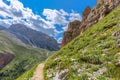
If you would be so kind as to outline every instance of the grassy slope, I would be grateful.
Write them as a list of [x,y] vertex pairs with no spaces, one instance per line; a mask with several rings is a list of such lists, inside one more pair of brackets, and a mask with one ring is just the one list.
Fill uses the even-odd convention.
[[26,72],[15,80],[25,80],[23,79],[28,80],[32,77],[37,66],[38,65],[35,66]]
[[[53,80],[53,78],[58,71],[58,73],[65,69],[69,69],[69,73],[67,75],[67,80],[87,80],[88,78],[92,78],[90,79],[95,80],[95,78],[89,76],[93,75],[91,76],[95,75],[94,72],[97,72],[102,69],[107,69],[103,74],[95,76],[98,80],[104,80],[107,78],[110,80],[119,80],[120,78],[120,72],[119,74],[120,68],[120,64],[118,65],[115,64],[120,61],[120,47],[118,47],[117,41],[120,37],[120,33],[117,37],[113,36],[113,34],[118,32],[119,34],[120,32],[120,5],[118,8],[113,11],[103,19],[93,26],[85,31],[84,33],[79,36],[63,48],[57,52],[51,57],[47,60],[45,66],[44,71],[46,80]],[[46,75],[52,75],[51,78]],[[82,71],[79,71],[80,70]]]
[[18,43],[15,41],[13,41],[9,38],[8,38],[4,32],[0,31],[0,53],[1,53],[5,51],[11,52],[11,53],[15,54],[15,56],[14,60],[11,60],[13,61],[9,63],[6,67],[1,70],[0,71],[0,80],[14,80],[25,72],[27,71],[40,62],[45,60],[49,55],[48,56],[49,52],[49,51],[42,49],[38,48],[34,48],[30,46],[21,44],[22,43]]

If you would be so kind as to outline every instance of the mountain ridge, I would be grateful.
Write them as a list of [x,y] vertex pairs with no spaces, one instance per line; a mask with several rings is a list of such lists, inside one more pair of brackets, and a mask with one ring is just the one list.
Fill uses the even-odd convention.
[[59,49],[59,45],[55,39],[54,38],[47,35],[43,33],[32,29],[27,27],[26,25],[22,24],[21,24],[17,23],[19,24],[14,24],[12,25],[8,28],[2,27],[0,25],[0,30],[4,30],[11,33],[12,34],[13,34],[24,43],[27,44],[28,44],[34,47],[37,47],[49,50],[54,51],[55,51]]

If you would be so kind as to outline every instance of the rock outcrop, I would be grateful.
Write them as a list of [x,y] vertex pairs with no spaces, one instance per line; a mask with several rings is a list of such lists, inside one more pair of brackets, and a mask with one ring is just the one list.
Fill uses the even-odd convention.
[[[120,0],[97,0],[97,4],[98,3],[93,9],[90,9],[90,7],[86,7],[86,8],[83,12],[82,16],[82,20],[79,26],[78,25],[74,26],[76,25],[73,26],[74,28],[75,29],[70,31],[69,28],[70,27],[72,26],[68,26],[68,30],[64,33],[64,36],[62,42],[62,47],[68,43],[73,39],[85,31],[85,30],[93,25],[102,19],[108,14],[115,8],[120,4]],[[72,35],[71,37],[70,32],[74,33],[76,35]],[[77,21],[72,21],[74,22],[69,22],[73,24]]]
[[7,64],[13,60],[15,56],[12,54],[8,52],[4,52],[6,53],[0,53],[0,69],[1,69],[7,65]]
[[82,15],[82,21],[85,21],[89,14],[91,10],[92,9],[88,6],[87,6]]
[[78,36],[78,35],[80,31],[79,32],[79,27],[81,23],[80,21],[76,20],[74,21],[69,23],[68,28],[66,32],[64,32],[64,36],[62,42],[62,46],[61,47],[65,46],[65,45],[77,36]]

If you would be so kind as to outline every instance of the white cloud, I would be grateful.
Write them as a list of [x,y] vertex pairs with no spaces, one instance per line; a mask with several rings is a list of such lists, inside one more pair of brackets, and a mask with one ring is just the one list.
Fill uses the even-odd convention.
[[[35,29],[42,32],[54,37],[55,39],[57,34],[58,35],[62,33],[63,33],[64,29],[65,31],[69,22],[78,19],[76,20],[81,20],[81,18],[80,14],[73,11],[70,13],[67,12],[62,9],[58,10],[54,9],[44,9],[43,12],[43,16],[44,14],[45,18],[43,18],[39,15],[34,14],[32,10],[33,9],[28,8],[25,8],[23,4],[18,0],[6,0],[10,2],[10,5],[8,5],[1,0],[0,1],[0,25],[2,25],[8,27],[13,24],[18,23],[22,23],[33,29]],[[57,26],[55,25],[59,25],[61,30],[58,30]]]
[[62,43],[62,38],[61,37],[58,39],[58,43]]
[[61,25],[62,24],[63,25],[67,23],[69,22],[67,21],[65,16],[69,15],[68,14],[68,13],[61,9],[62,10],[58,10],[54,9],[55,10],[49,9],[44,9],[43,14],[45,17],[46,15],[46,19],[54,24],[58,24]]
[[71,12],[70,15],[69,20],[72,21],[77,20],[81,20],[82,19],[79,13],[76,13],[76,12],[72,10],[72,14]]

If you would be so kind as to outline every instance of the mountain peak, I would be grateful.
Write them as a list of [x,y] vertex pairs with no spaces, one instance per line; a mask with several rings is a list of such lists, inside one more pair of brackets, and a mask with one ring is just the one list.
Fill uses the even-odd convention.
[[57,42],[54,38],[47,35],[43,33],[32,29],[27,27],[26,25],[22,24],[15,24],[11,25],[9,29],[7,30],[12,33],[19,39],[24,43],[26,44],[33,45],[31,46],[42,48],[53,51],[56,50],[60,49],[59,48],[58,46],[59,46]]
[[20,31],[26,31],[31,30],[31,29],[27,27],[27,26],[23,24],[18,23],[16,24],[12,24],[9,29]]

